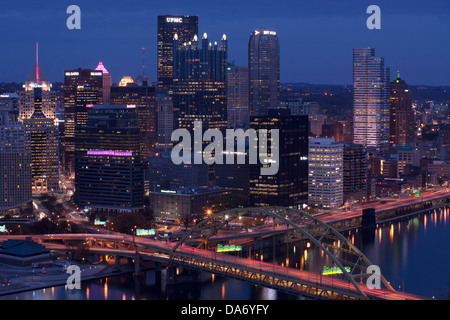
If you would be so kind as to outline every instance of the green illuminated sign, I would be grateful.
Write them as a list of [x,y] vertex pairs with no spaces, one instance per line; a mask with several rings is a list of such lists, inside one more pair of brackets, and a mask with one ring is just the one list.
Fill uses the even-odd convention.
[[94,219],[94,224],[97,225],[106,225],[106,221],[101,221],[97,219],[95,221]]
[[216,251],[219,252],[231,252],[240,251],[242,250],[242,246],[238,245],[228,245],[222,246],[224,245],[219,244]]
[[154,235],[156,234],[155,229],[148,229],[150,230],[144,229],[137,229],[136,231],[136,235],[139,236],[143,236]]
[[[332,267],[324,266],[323,268],[322,275],[330,275],[337,274],[341,274],[344,272],[338,267]],[[348,272],[350,272],[350,267],[345,267],[345,270]]]

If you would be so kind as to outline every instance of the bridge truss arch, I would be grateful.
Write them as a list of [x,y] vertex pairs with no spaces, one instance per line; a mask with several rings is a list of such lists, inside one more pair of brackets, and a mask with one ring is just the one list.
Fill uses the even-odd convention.
[[[367,268],[373,264],[359,249],[337,230],[318,218],[303,211],[285,207],[273,206],[271,207],[257,207],[239,208],[221,211],[212,215],[198,223],[183,236],[176,244],[171,251],[170,260],[176,252],[178,248],[184,244],[198,242],[205,245],[208,243],[223,241],[224,238],[218,237],[218,232],[225,226],[229,225],[232,221],[246,217],[255,218],[257,222],[263,215],[272,218],[272,230],[266,230],[266,233],[259,234],[259,236],[280,233],[288,233],[292,239],[306,239],[312,243],[317,249],[321,250],[333,263],[348,282],[352,284],[355,289],[358,293],[361,299],[367,299],[367,295],[363,291],[358,283],[357,279],[370,276],[371,274],[367,272]],[[384,277],[380,274],[380,280],[390,292],[396,292]],[[258,233],[242,235],[242,238],[248,238],[259,237]],[[279,227],[275,227],[277,221]]]

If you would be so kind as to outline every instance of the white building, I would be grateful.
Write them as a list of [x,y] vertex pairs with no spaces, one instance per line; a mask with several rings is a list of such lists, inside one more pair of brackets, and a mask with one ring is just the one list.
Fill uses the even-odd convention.
[[333,209],[338,207],[343,204],[343,144],[335,142],[334,138],[311,138],[309,141],[308,168],[308,204],[313,207],[318,207],[326,209]]

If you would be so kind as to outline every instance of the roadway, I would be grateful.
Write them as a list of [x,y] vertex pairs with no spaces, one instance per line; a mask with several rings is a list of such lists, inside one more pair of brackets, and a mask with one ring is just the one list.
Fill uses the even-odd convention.
[[[275,265],[261,261],[252,260],[230,255],[182,245],[177,248],[174,259],[170,261],[170,255],[176,243],[170,242],[164,242],[152,239],[128,235],[106,234],[52,234],[47,235],[31,235],[33,241],[39,241],[50,249],[61,250],[68,249],[64,245],[44,242],[50,240],[83,240],[94,239],[98,241],[110,241],[120,243],[133,243],[139,247],[139,253],[143,259],[147,258],[153,260],[164,261],[173,263],[191,261],[192,266],[196,265],[194,261],[200,262],[211,262],[212,264],[202,263],[203,270],[211,272],[222,270],[224,274],[231,266],[245,280],[245,274],[262,274],[276,280],[286,280],[291,283],[296,283],[314,287],[316,286],[324,290],[333,289],[355,295],[357,291],[353,284],[345,280],[313,273],[308,271]],[[374,299],[395,300],[422,300],[424,298],[401,292],[393,292],[383,289],[370,289],[362,283],[360,290],[367,296]],[[90,247],[91,252],[127,256],[135,256],[136,249],[124,247]],[[0,236],[0,240],[5,239],[22,239],[26,236]]]

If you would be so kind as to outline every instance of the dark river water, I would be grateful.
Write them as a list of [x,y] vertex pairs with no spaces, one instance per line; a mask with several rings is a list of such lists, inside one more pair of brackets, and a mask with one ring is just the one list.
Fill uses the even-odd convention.
[[[450,283],[450,250],[449,208],[430,212],[413,218],[378,227],[371,242],[363,241],[360,229],[345,234],[372,262],[380,267],[381,272],[395,290],[402,291],[434,299],[449,299]],[[203,281],[187,284],[167,285],[165,279],[165,270],[156,275],[154,270],[146,270],[140,278],[129,274],[82,282],[82,290],[67,290],[65,286],[59,286],[0,297],[0,299],[17,300],[128,300],[136,299],[165,300],[278,300],[303,299],[301,297],[270,289],[241,281],[208,274],[202,274]],[[299,267],[299,264],[314,263],[313,254],[304,253],[303,244],[288,244],[283,253],[285,263],[292,267]]]

